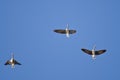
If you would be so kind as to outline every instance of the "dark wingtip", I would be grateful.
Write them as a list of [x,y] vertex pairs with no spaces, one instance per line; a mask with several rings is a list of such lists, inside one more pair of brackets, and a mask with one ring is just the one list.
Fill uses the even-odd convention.
[[8,61],[3,65],[8,65],[9,63],[9,59]]
[[23,64],[17,63],[15,64],[17,65],[21,65]]
[[76,32],[78,31],[74,30],[76,34]]
[[18,64],[21,65],[23,64]]
[[55,29],[55,30],[52,31],[58,33],[59,29]]
[[105,52],[108,50],[104,49],[104,53]]
[[7,65],[7,63],[3,64],[6,65]]
[[80,50],[85,51],[85,49],[83,48]]
[[53,32],[56,32],[56,30],[53,30]]

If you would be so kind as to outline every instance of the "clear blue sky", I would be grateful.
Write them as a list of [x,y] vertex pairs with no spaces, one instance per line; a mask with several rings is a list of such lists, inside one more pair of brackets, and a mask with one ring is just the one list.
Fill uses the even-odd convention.
[[[1,0],[0,3],[0,78],[3,80],[120,80],[120,49],[120,9],[120,0]],[[81,48],[86,48],[91,49],[95,43],[98,49],[107,49],[106,53],[96,57],[98,58],[93,61],[91,57],[81,51]],[[64,29],[67,23],[69,24],[71,29],[76,29],[78,33],[71,35],[69,39],[64,35],[61,35],[53,32],[54,29]],[[16,60],[23,64],[20,66],[15,65],[15,69],[13,69],[9,66],[5,66],[4,63],[9,59],[12,51],[15,55]]]

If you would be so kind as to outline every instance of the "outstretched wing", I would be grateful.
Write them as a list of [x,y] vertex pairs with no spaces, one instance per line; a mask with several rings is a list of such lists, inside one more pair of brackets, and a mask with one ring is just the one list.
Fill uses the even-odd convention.
[[69,34],[73,34],[76,33],[76,30],[69,30]]
[[10,65],[10,61],[9,60],[3,65]]
[[98,55],[102,54],[107,51],[105,50],[99,50],[94,52],[96,53],[94,54]]
[[66,34],[66,30],[60,29],[56,29],[58,30],[54,30],[54,32],[64,34]]
[[92,51],[91,51],[87,49],[83,49],[85,48],[81,49],[82,51],[90,55],[92,55]]
[[20,63],[15,60],[14,59],[15,64],[21,65],[21,63]]

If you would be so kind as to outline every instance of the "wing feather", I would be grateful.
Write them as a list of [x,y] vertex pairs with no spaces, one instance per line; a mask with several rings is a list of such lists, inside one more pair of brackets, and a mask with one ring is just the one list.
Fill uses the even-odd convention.
[[92,51],[91,51],[87,49],[83,49],[85,48],[81,49],[82,51],[90,55],[92,55]]
[[16,64],[21,65],[21,63],[20,63],[15,60],[14,59],[15,63]]
[[54,30],[54,32],[64,34],[66,34],[66,31],[62,29],[56,29],[58,30]]
[[3,65],[10,65],[10,61],[9,60]]
[[69,30],[69,34],[73,34],[76,33],[76,30]]
[[105,52],[107,51],[105,50],[99,50],[94,53],[97,55],[99,55],[104,53]]

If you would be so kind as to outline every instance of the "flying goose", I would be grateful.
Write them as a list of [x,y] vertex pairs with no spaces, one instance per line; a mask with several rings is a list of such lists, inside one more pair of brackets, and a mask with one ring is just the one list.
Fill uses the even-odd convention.
[[12,53],[11,58],[10,60],[6,60],[8,61],[3,65],[11,65],[11,68],[14,68],[15,65],[21,65],[21,63],[20,63],[14,59],[14,53],[13,55]]
[[66,29],[55,29],[54,32],[62,34],[66,34],[66,37],[70,37],[70,34],[72,34],[76,33],[76,30],[69,30],[69,26],[68,23]]
[[100,55],[104,53],[105,51],[106,53],[106,49],[100,50],[95,50],[96,46],[95,47],[94,45],[92,50],[90,50],[83,48],[81,50],[86,53],[92,56],[93,59],[95,59],[96,55]]

